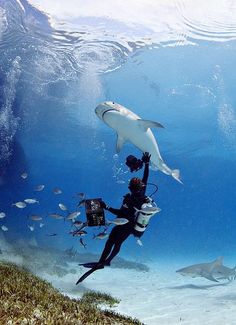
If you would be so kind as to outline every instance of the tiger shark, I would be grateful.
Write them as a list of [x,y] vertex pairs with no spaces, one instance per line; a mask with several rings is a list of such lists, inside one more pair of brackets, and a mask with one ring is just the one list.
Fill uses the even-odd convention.
[[236,279],[236,267],[232,268],[232,269],[223,265],[223,257],[218,257],[217,259],[212,262],[208,263],[204,263],[192,265],[178,270],[176,272],[184,276],[189,276],[193,278],[198,277],[203,277],[207,279],[215,282],[219,282],[218,280],[224,279],[228,279],[230,281]]
[[159,170],[168,175],[170,175],[179,182],[182,183],[180,179],[180,173],[178,169],[172,169],[168,167],[165,163],[162,158],[155,138],[150,128],[163,128],[162,124],[157,122],[143,119],[130,110],[119,104],[111,101],[107,101],[98,105],[95,110],[96,115],[106,124],[110,127],[116,131],[117,135],[116,152],[119,153],[123,146],[125,142],[130,142],[144,153],[144,152],[148,152],[151,156],[150,160],[152,168],[155,170]]

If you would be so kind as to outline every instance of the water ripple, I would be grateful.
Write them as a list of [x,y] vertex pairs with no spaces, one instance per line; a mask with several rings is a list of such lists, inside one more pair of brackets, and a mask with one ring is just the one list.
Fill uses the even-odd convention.
[[[81,18],[62,21],[56,23],[57,29],[52,26],[50,16],[33,7],[27,2],[13,0],[5,1],[0,0],[0,50],[7,52],[7,56],[11,56],[10,49],[16,55],[27,58],[26,67],[37,66],[39,71],[41,66],[41,72],[38,76],[46,77],[46,82],[58,79],[58,72],[66,78],[77,73],[85,73],[87,69],[99,74],[109,72],[119,68],[125,63],[130,53],[134,53],[139,48],[150,47],[182,46],[188,44],[195,44],[199,41],[228,41],[236,39],[236,5],[234,1],[224,0],[206,1],[202,0],[197,4],[189,0],[177,0],[171,3],[159,1],[144,12],[135,12],[140,15],[139,23],[126,20],[128,16],[123,17],[119,12],[115,12],[113,17],[108,18],[99,16]],[[21,65],[24,69],[24,60]],[[39,59],[37,63],[34,58]],[[29,72],[35,69],[30,68]]]
[[86,42],[75,47],[73,51],[73,56],[77,62],[78,70],[81,72],[85,72],[88,68],[94,71],[94,73],[103,73],[112,71],[120,67],[126,60],[129,51],[123,46],[117,42],[103,42],[94,40],[96,41],[90,42]]
[[193,3],[181,0],[176,2],[176,6],[183,28],[186,29],[185,33],[187,38],[191,39],[195,41],[195,44],[198,40],[213,41],[219,41],[217,42],[236,40],[236,4],[232,1],[223,0],[209,1],[205,2],[201,1],[199,2],[197,7],[193,7]]

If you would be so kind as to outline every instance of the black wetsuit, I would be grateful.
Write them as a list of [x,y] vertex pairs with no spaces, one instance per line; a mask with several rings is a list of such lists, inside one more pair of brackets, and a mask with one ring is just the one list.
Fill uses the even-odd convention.
[[135,212],[136,212],[135,208],[140,209],[143,203],[149,202],[148,198],[145,194],[146,190],[146,186],[149,174],[149,166],[148,162],[145,166],[144,173],[142,181],[145,185],[144,189],[138,193],[125,194],[122,205],[120,209],[115,209],[110,207],[106,210],[121,218],[125,218],[129,220],[129,222],[123,225],[117,225],[113,228],[105,245],[105,247],[99,261],[101,263],[107,264],[109,265],[112,259],[119,253],[121,246],[126,239],[132,234],[141,237],[142,234],[138,235],[134,229],[135,221]]

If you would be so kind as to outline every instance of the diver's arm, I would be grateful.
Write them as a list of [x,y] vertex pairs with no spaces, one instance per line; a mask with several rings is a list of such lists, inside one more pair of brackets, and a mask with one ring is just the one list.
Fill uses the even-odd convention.
[[107,205],[105,209],[115,215],[119,217],[122,217],[123,215],[123,211],[120,209],[116,209],[108,206]]
[[104,202],[102,201],[101,207],[110,212],[118,217],[125,217],[129,212],[129,199],[128,201],[129,196],[127,194],[124,198],[122,205],[120,209],[116,209],[111,207]]
[[149,174],[149,164],[151,155],[147,152],[145,152],[142,157],[142,161],[143,161],[145,165],[144,170],[143,179],[142,177],[142,181],[146,186],[148,178]]
[[[119,217],[120,216],[122,216],[122,209],[117,209],[113,208],[108,205],[103,201],[100,202],[100,207],[106,210]],[[122,206],[123,208],[123,205]]]
[[142,180],[142,181],[146,186],[148,178],[149,174],[149,162],[147,163],[145,163],[144,172]]

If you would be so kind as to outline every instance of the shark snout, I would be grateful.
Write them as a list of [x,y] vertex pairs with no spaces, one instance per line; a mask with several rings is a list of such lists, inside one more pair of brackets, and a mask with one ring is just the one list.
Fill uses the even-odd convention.
[[180,274],[184,276],[185,274],[186,273],[181,270],[176,270],[176,273]]
[[95,112],[97,116],[101,119],[102,119],[103,112],[105,111],[105,108],[103,104],[99,104],[95,109]]
[[116,105],[118,105],[114,102],[110,101],[105,101],[107,102],[104,102],[100,104],[95,108],[95,112],[98,117],[102,120],[103,120],[104,114],[109,111],[117,111]]

